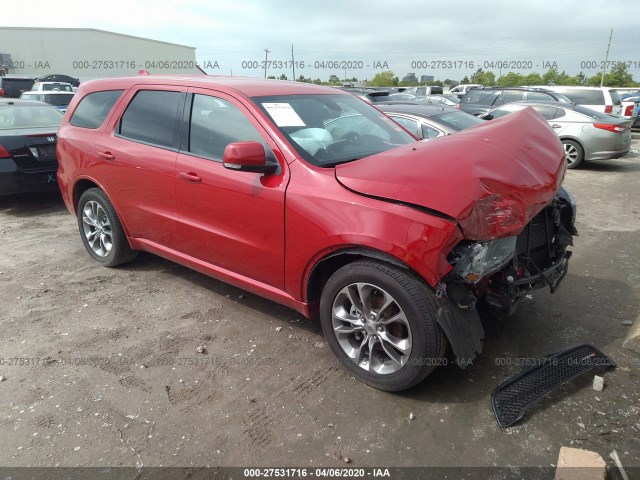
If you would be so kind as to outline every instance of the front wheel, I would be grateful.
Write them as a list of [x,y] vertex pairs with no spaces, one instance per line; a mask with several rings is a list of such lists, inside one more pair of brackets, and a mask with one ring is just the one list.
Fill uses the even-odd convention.
[[112,205],[104,193],[100,189],[92,188],[85,191],[79,199],[77,210],[77,218],[79,229],[84,246],[92,257],[106,267],[111,267],[131,261],[137,256],[137,252],[131,249],[119,219]]
[[356,261],[341,268],[330,277],[323,290],[320,303],[320,314],[323,331],[329,344],[341,363],[360,380],[377,388],[388,391],[401,391],[416,385],[445,361],[446,339],[436,320],[437,307],[435,297],[425,284],[407,272],[395,267],[372,261]]
[[562,140],[563,145],[568,169],[577,168],[581,164],[584,159],[584,151],[581,145],[575,141],[569,140]]

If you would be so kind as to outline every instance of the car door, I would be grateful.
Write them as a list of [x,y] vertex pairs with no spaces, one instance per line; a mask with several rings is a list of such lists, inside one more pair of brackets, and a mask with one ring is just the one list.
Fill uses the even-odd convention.
[[[187,125],[175,168],[175,185],[183,253],[207,264],[279,288],[284,287],[284,211],[285,191],[288,180],[288,168],[276,144],[258,122],[247,107],[230,95],[205,89],[190,89],[182,123]],[[267,175],[226,169],[222,163],[225,146],[236,141],[257,141],[263,144],[268,160],[281,164],[276,174]]]
[[110,121],[110,127],[95,139],[95,154],[99,159],[100,177],[106,191],[124,222],[130,236],[176,250],[179,244],[175,195],[175,164],[180,138],[180,123],[187,87],[144,85],[132,88],[119,105],[118,112]]

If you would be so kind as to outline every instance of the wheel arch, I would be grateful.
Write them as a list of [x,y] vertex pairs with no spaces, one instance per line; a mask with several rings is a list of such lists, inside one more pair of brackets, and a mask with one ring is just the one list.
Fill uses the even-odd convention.
[[407,264],[398,258],[384,252],[370,248],[358,247],[345,247],[326,254],[315,263],[311,269],[304,286],[303,297],[309,305],[309,310],[312,317],[317,317],[319,313],[319,301],[324,286],[329,278],[340,268],[354,261],[361,259],[369,259],[378,261],[401,268],[409,272],[425,284],[427,288],[431,288],[425,280]]
[[105,195],[113,207],[127,238],[127,241],[131,244],[129,237],[129,231],[128,227],[121,217],[112,198],[105,189],[104,187],[91,178],[84,177],[79,179],[74,183],[72,191],[72,202],[73,212],[76,216],[78,213],[78,203],[83,193],[92,188],[95,188],[101,191],[103,195]]

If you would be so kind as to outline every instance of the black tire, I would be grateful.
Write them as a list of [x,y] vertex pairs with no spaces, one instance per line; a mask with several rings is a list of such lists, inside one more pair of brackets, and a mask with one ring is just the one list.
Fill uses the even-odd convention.
[[[342,267],[331,276],[325,285],[320,299],[320,318],[324,334],[330,346],[340,362],[358,379],[376,388],[387,391],[401,391],[413,387],[424,379],[438,366],[446,363],[447,340],[436,319],[437,306],[435,296],[425,283],[410,273],[396,267],[374,261],[359,260]],[[394,308],[398,308],[406,322],[386,323],[388,330],[380,333],[365,320],[353,320],[352,315],[360,315],[360,310],[351,308],[349,314],[344,306],[354,307],[353,296],[344,292],[362,292],[356,284],[366,285],[370,293],[369,297],[374,303],[376,295],[384,301],[390,298],[395,302],[388,307],[377,311],[380,316],[377,321],[382,322],[396,316]],[[375,337],[373,345],[368,342],[364,352],[377,350],[376,355],[369,355],[368,359],[377,358],[377,368],[395,368],[398,370],[381,373],[372,371],[375,362],[360,362],[360,355],[355,352],[357,359],[353,359],[344,348],[357,350],[358,343],[365,344],[365,338]],[[393,354],[404,361],[395,363],[382,347],[390,348],[390,344],[381,341],[379,335],[387,334],[395,340],[408,337],[410,341],[410,352],[405,354],[400,350],[393,350]],[[367,323],[367,331],[354,333],[344,332],[336,333],[336,329],[353,327],[353,321]],[[376,315],[376,308],[371,308],[370,313],[372,320]],[[351,320],[343,322],[340,315],[347,315]],[[334,308],[337,313],[334,321]],[[381,362],[385,355],[387,359]]]
[[572,140],[564,139],[560,142],[562,142],[564,148],[566,160],[568,169],[578,168],[584,160],[584,150],[581,145],[577,142]]
[[112,267],[129,262],[136,258],[138,252],[131,249],[119,219],[111,203],[102,191],[96,188],[92,188],[85,191],[79,199],[77,209],[77,220],[80,233],[84,246],[92,257],[106,267]]

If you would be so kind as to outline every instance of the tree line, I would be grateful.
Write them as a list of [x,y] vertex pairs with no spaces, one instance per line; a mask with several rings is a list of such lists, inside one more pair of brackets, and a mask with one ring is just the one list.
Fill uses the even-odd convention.
[[[466,76],[459,82],[449,79],[426,82],[403,82],[390,70],[379,72],[370,80],[361,81],[370,86],[415,86],[419,85],[454,86],[459,83],[468,84],[479,84],[487,86],[560,85],[579,86],[600,86],[602,71],[592,76],[588,76],[581,72],[576,75],[568,75],[565,71],[559,72],[556,68],[552,68],[543,74],[536,73],[522,74],[514,72],[510,72],[497,78],[494,72],[480,68],[470,76]],[[635,82],[625,63],[619,63],[604,75],[603,85],[610,87],[640,87],[640,82]],[[336,86],[345,83],[361,83],[356,77],[341,79],[336,75],[331,75],[326,82],[319,78],[313,79],[301,75],[295,81],[324,85],[331,85]],[[278,79],[287,81],[287,76],[283,73]],[[276,79],[275,75],[267,78]]]

